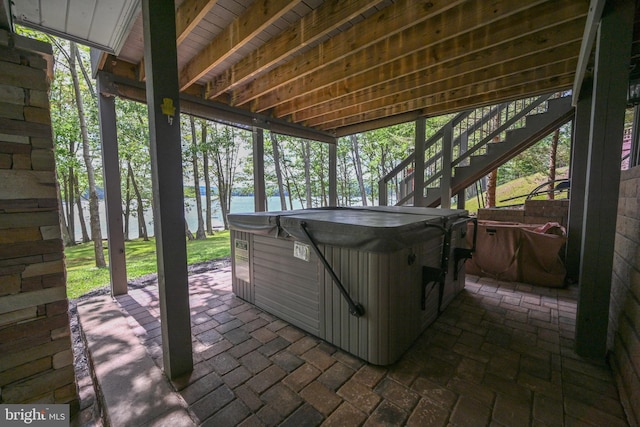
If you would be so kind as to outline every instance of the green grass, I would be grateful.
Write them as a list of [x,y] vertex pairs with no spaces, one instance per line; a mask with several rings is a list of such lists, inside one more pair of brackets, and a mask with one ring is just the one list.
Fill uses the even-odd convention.
[[[548,177],[544,174],[539,173],[511,181],[497,187],[496,192],[497,207],[504,206],[523,204],[527,196],[535,187],[548,181]],[[470,212],[477,212],[478,208],[478,202],[475,197],[466,201],[464,208]],[[562,168],[557,171],[558,179],[567,177],[567,168]],[[503,202],[502,200],[521,195],[523,196],[516,199]],[[547,199],[547,194],[534,197],[534,199]],[[566,198],[566,192],[555,195],[558,198]],[[485,197],[487,193],[483,193],[482,196]]]
[[[93,243],[89,242],[65,248],[67,275],[67,294],[69,298],[76,298],[97,288],[108,285],[110,280],[109,269],[100,269],[95,267]],[[130,241],[125,243],[127,270],[127,275],[130,279],[157,272],[155,238],[146,242],[139,239]],[[187,241],[187,264],[192,264],[230,256],[230,240],[229,231],[222,231],[212,236],[208,236],[206,240]],[[108,250],[105,250],[105,257],[108,257]]]

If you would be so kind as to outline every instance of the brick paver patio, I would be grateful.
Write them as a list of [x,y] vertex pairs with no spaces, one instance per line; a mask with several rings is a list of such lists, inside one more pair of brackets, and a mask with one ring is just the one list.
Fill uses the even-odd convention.
[[[386,367],[373,366],[332,346],[237,298],[232,294],[230,267],[190,277],[192,326],[195,369],[192,374],[172,383],[188,406],[191,417],[198,423],[208,426],[317,426],[399,425],[418,426],[627,426],[626,420],[609,367],[589,364],[573,352],[573,340],[576,311],[576,288],[550,289],[468,276],[464,290],[397,364]],[[162,365],[157,287],[149,286],[117,298],[132,328],[158,366]]]

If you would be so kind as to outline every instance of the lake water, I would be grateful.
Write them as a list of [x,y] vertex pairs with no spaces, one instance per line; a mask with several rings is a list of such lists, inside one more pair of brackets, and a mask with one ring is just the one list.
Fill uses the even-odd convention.
[[[236,196],[232,198],[231,209],[231,213],[254,212],[254,196]],[[185,215],[190,230],[195,234],[197,227],[197,217],[196,202],[195,198],[185,198]],[[215,228],[223,228],[223,223],[222,215],[217,199],[212,203],[212,226]],[[138,237],[138,231],[137,218],[131,215],[129,222],[129,238],[134,239]],[[106,238],[106,218],[104,204],[104,200],[100,200],[99,206],[102,231],[103,238]],[[154,233],[153,221],[151,209],[145,210],[145,221],[147,225],[147,231],[151,237]],[[280,210],[280,197],[269,197],[267,201],[269,210],[274,211]],[[83,202],[83,211],[88,231],[90,234],[89,217],[89,211],[88,202]],[[76,241],[81,241],[82,235],[79,224],[76,219],[76,231],[75,235]],[[295,210],[303,207],[297,200],[293,200],[293,206]],[[203,218],[204,216],[204,196],[203,198]]]

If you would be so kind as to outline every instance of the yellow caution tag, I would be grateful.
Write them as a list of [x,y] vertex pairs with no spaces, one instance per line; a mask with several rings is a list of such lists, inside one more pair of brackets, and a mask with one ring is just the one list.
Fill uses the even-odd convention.
[[162,112],[163,114],[168,116],[168,122],[171,126],[172,125],[173,117],[174,117],[176,108],[174,107],[173,100],[170,98],[163,98],[163,102],[161,105]]

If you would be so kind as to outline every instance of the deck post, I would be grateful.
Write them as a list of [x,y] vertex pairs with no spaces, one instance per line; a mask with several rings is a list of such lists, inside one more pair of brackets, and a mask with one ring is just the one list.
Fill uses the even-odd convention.
[[415,137],[414,160],[413,185],[413,206],[425,207],[424,186],[425,158],[425,150],[424,146],[426,138],[426,117],[419,117],[415,123]]
[[621,157],[631,47],[635,2],[630,0],[607,2],[596,37],[595,64],[586,180],[580,275],[580,285],[576,324],[576,352],[583,357],[603,361],[606,355],[610,297],[617,212],[619,193]]
[[580,92],[580,97],[577,101],[573,125],[571,149],[569,217],[568,217],[566,257],[567,278],[577,281],[579,277],[585,201],[585,191],[591,122],[592,88],[594,82],[590,79],[584,81],[584,86]]
[[[467,152],[468,148],[468,135],[466,131],[459,136],[459,152],[458,156],[460,156]],[[465,209],[466,199],[466,188],[462,188],[457,194],[457,209]],[[465,159],[464,164],[468,163]],[[461,166],[461,164],[458,165]]]
[[442,140],[442,167],[441,190],[441,207],[447,209],[451,208],[451,199],[452,195],[451,191],[452,167],[451,165],[452,161],[453,149],[452,145],[453,141],[453,127],[451,122],[447,123],[443,129],[444,133]]
[[267,211],[267,205],[265,185],[264,166],[264,132],[262,128],[253,127],[252,130],[253,154],[253,164],[254,168],[253,172],[254,178],[254,212],[262,212]]
[[142,5],[144,27],[146,92],[149,115],[151,166],[154,203],[154,216],[158,269],[158,278],[164,370],[171,379],[190,372],[193,368],[187,266],[184,204],[179,95],[175,22],[175,4],[173,0],[143,0]]
[[337,137],[334,143],[329,144],[329,206],[334,207],[338,205],[337,186]]
[[105,207],[107,227],[108,250],[111,294],[114,296],[128,293],[127,282],[126,261],[124,240],[121,183],[119,165],[118,146],[115,104],[115,97],[103,90],[105,76],[100,72],[97,77],[99,119],[102,153]]

